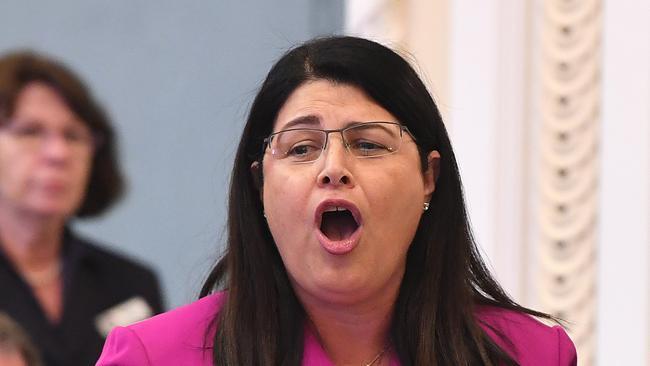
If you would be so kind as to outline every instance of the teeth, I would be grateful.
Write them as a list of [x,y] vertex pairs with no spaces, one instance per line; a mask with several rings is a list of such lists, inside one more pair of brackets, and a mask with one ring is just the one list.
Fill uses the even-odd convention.
[[328,212],[347,211],[347,209],[342,207],[338,207],[334,206],[335,207],[329,207],[324,210],[324,212]]

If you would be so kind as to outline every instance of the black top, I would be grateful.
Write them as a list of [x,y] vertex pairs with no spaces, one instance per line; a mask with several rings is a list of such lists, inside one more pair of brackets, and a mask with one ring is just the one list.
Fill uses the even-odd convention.
[[66,229],[63,244],[63,279],[64,283],[63,304],[63,313],[59,324],[54,325],[50,323],[28,285],[19,275],[0,249],[0,311],[4,312],[24,327],[41,353],[46,366],[77,366],[94,365],[100,354],[105,339],[96,326],[97,315],[129,299],[139,296],[145,299],[155,314],[162,312],[162,301],[158,282],[152,271],[130,260],[100,248],[74,235],[70,230]]

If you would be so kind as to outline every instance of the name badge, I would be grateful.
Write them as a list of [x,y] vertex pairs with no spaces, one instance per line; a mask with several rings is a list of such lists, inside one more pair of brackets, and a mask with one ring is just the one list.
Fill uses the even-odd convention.
[[131,298],[100,313],[95,319],[95,324],[98,331],[105,338],[111,330],[117,326],[126,326],[153,316],[153,311],[145,299],[140,296],[136,296]]

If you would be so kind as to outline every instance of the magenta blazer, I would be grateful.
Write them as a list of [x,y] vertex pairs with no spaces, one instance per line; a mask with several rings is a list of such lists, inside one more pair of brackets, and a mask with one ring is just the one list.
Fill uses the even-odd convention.
[[[214,330],[211,326],[215,315],[223,303],[224,292],[208,296],[190,304],[127,327],[118,327],[112,330],[107,339],[101,356],[96,365],[101,366],[212,366],[212,349]],[[523,366],[576,365],[577,361],[576,350],[571,340],[560,326],[549,327],[527,315],[491,307],[484,307],[479,310],[478,316],[481,321],[500,331],[511,343],[505,342],[488,327],[483,327],[490,337]],[[312,333],[306,332],[302,364],[313,366],[334,366]],[[399,361],[393,353],[390,366],[400,366]]]

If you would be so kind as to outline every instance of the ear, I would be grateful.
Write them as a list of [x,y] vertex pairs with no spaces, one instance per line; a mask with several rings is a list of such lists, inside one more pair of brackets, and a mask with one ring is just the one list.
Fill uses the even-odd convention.
[[260,196],[262,195],[263,185],[263,170],[262,163],[258,161],[254,161],[251,165],[250,170],[251,168],[251,173],[254,185],[257,190],[260,191]]
[[440,171],[440,155],[438,151],[434,150],[428,154],[427,158],[427,162],[428,166],[426,170],[423,175],[424,185],[424,191],[425,193],[424,202],[429,202],[434,191],[435,191],[435,187]]

